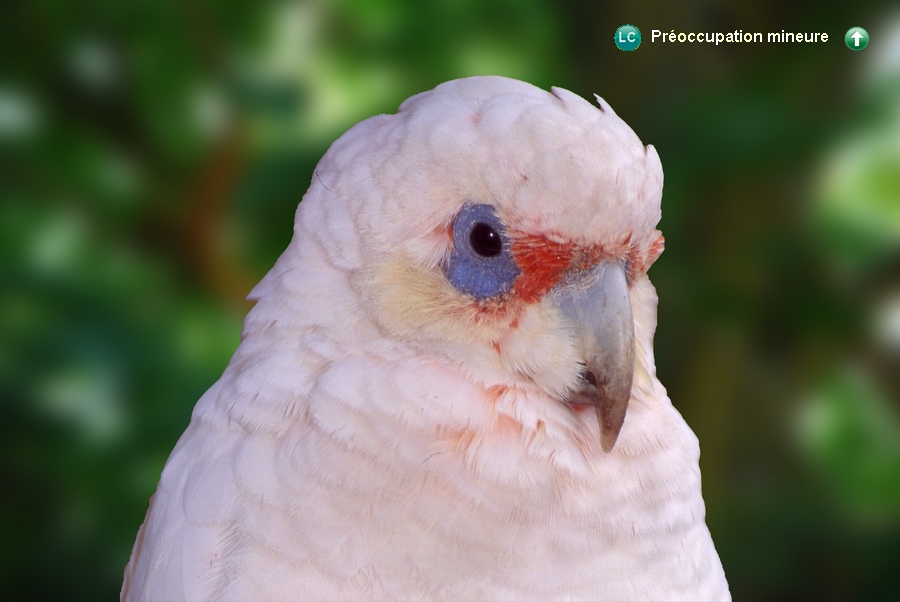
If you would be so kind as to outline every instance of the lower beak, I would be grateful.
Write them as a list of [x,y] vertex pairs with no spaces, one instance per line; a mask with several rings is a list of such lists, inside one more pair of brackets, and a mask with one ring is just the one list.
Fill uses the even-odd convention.
[[574,328],[574,338],[584,366],[580,383],[567,400],[570,404],[595,406],[600,429],[601,446],[606,453],[613,449],[624,421],[631,392],[634,370],[634,325],[624,265],[620,262],[607,261],[599,265],[586,277],[559,286],[554,293],[556,304]]

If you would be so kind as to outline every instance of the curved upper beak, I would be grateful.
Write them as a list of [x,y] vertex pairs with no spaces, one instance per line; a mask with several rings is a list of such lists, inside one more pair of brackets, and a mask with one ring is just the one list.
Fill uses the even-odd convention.
[[607,261],[600,264],[586,277],[561,284],[554,292],[555,302],[564,315],[574,325],[575,340],[584,365],[581,382],[567,401],[572,404],[595,406],[601,434],[601,446],[606,453],[613,449],[624,421],[631,392],[634,370],[634,327],[625,269],[621,262]]

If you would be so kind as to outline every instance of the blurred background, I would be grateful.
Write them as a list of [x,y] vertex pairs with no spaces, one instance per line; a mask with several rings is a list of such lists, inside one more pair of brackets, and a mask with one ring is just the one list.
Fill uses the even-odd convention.
[[[827,12],[812,0],[658,3],[523,0],[435,2],[364,0],[288,2],[151,1],[70,3],[34,0],[0,6],[0,304],[0,589],[4,598],[109,599],[118,596],[124,566],[167,455],[188,423],[194,402],[220,375],[238,342],[246,295],[290,241],[293,215],[319,157],[350,125],[373,114],[395,111],[402,99],[448,79],[476,74],[499,74],[603,97],[661,157],[666,177],[662,223],[667,249],[650,273],[660,295],[657,367],[673,401],[699,436],[708,521],[736,599],[900,600],[900,202],[900,13],[894,1],[851,3]],[[650,44],[651,29],[686,31],[828,32],[828,44]],[[615,29],[626,22],[641,28],[645,42],[633,53],[620,52],[612,42]],[[872,41],[863,53],[844,47],[844,32],[856,24],[868,28]]]

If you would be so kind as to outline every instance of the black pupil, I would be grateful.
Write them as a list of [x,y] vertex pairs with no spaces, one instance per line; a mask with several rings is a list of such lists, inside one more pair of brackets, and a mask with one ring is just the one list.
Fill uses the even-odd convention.
[[499,255],[502,251],[502,240],[500,234],[491,225],[484,223],[476,223],[472,229],[470,235],[470,243],[473,250],[479,255],[483,257],[493,257]]

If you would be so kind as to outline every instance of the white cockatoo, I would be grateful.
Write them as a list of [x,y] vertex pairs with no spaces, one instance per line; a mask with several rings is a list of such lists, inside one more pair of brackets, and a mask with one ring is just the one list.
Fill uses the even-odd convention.
[[319,164],[296,214],[293,239],[274,267],[249,296],[257,303],[246,318],[241,342],[220,380],[198,401],[190,424],[168,460],[126,569],[122,599],[346,600],[363,599],[729,599],[729,588],[705,521],[697,440],[656,378],[652,345],[658,299],[646,273],[664,246],[658,229],[663,174],[656,150],[645,145],[599,96],[599,108],[563,88],[547,91],[499,76],[454,80],[404,101],[396,114],[375,116],[356,125],[334,143]]

